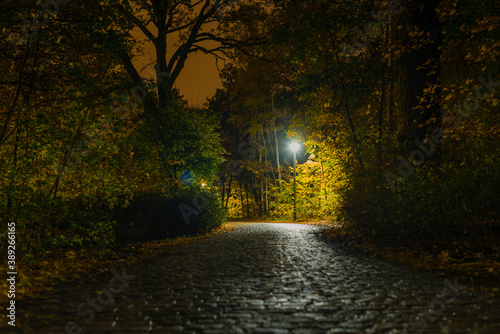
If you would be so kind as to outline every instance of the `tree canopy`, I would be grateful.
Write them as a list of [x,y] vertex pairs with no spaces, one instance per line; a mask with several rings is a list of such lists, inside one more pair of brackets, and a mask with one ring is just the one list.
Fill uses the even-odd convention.
[[[442,235],[451,230],[464,236],[475,228],[482,233],[497,223],[499,202],[499,124],[498,9],[496,0],[425,1],[395,0],[304,1],[288,0],[173,0],[42,1],[31,4],[6,0],[0,15],[0,95],[0,221],[18,221],[26,253],[55,247],[106,246],[115,242],[117,220],[115,210],[129,206],[134,209],[151,207],[160,221],[165,216],[159,208],[168,205],[182,218],[193,214],[219,223],[223,206],[228,216],[291,218],[295,199],[299,219],[324,218],[392,238]],[[207,53],[219,64],[223,87],[201,107],[189,106],[175,86],[191,54]],[[293,140],[301,141],[301,149],[297,154],[297,194],[293,194],[293,156],[287,145]],[[138,59],[148,53],[152,62],[141,69]]]

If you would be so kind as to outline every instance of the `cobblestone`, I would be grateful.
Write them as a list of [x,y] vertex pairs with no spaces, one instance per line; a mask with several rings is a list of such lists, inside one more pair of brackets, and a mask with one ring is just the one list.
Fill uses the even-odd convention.
[[[173,254],[146,261],[138,266],[125,269],[126,274],[135,276],[121,292],[114,293],[109,301],[97,293],[108,287],[112,275],[86,286],[73,288],[66,286],[47,295],[42,299],[20,303],[18,325],[15,330],[0,328],[3,333],[81,333],[243,333],[279,334],[390,333],[500,333],[500,301],[465,290],[454,282],[444,282],[431,276],[357,254],[353,254],[323,238],[321,226],[294,224],[254,224],[238,226],[231,232],[181,245]],[[91,298],[102,298],[101,309],[92,309]],[[22,313],[37,315],[24,319]]]

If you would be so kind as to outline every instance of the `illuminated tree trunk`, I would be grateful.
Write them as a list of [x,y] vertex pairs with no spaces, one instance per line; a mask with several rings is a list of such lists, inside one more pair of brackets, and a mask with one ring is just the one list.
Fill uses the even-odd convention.
[[270,157],[271,156],[269,156],[272,151],[271,140],[270,141],[269,131],[266,125],[266,132],[263,132],[262,133],[262,139],[264,144],[264,148],[266,147],[265,142],[265,134],[267,133],[267,138],[268,136],[270,147],[269,145],[269,150],[265,150],[265,165],[264,163],[265,169],[264,168],[265,181],[264,202],[264,213],[266,214],[268,213],[269,203],[268,195],[269,181]]
[[249,194],[248,185],[245,181],[245,185],[246,201],[246,217],[250,217],[250,211],[249,198]]
[[268,212],[269,205],[268,198],[268,188],[269,178],[267,168],[268,170],[268,159],[266,154],[266,160],[265,164],[266,168],[265,173],[265,191],[264,198],[265,200],[264,211],[266,215]]
[[282,191],[282,182],[280,164],[279,147],[277,135],[276,128],[274,128],[274,136],[276,148],[276,155],[277,167],[278,175],[279,189],[279,193],[283,192]]
[[231,173],[230,175],[229,182],[228,186],[227,195],[225,203],[225,209],[227,212],[228,208],[228,203],[230,198],[232,187],[231,188],[232,183],[232,179],[233,177]]
[[[262,217],[263,213],[264,192],[264,186],[262,180],[261,175],[259,175],[260,193],[259,213],[260,217]],[[259,149],[259,164],[261,172],[260,174],[263,172],[261,171],[265,169],[263,167],[262,156],[262,146],[260,146]],[[262,142],[265,146],[265,144],[263,141],[263,136],[262,138]]]
[[270,128],[266,126],[267,139],[269,146],[269,150],[267,153],[267,161],[269,166],[269,170],[271,171],[274,182],[277,180],[275,171],[272,164],[272,157],[274,152],[273,151],[273,146],[271,137],[271,133],[269,129]]
[[241,182],[242,181],[238,179],[238,183],[240,192],[240,198],[242,209],[242,216],[245,217],[245,208],[244,197],[243,188]]

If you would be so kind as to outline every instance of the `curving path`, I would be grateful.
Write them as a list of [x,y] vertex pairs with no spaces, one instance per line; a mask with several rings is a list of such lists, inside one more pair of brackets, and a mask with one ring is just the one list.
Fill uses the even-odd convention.
[[[85,287],[65,286],[36,302],[20,304],[18,323],[23,326],[15,330],[0,328],[1,333],[64,333],[294,333],[483,333],[500,334],[500,300],[474,294],[455,281],[444,281],[378,260],[351,253],[324,239],[322,232],[324,227],[311,225],[251,223],[235,225],[234,231],[179,246],[173,254],[150,260],[136,267],[121,270]],[[40,309],[35,318],[24,319],[21,313],[23,309],[31,314],[33,310]]]

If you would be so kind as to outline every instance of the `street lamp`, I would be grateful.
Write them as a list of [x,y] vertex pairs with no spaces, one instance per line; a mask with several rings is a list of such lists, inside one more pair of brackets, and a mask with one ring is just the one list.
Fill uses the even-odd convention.
[[296,142],[292,142],[289,147],[293,153],[293,159],[294,179],[294,185],[293,204],[293,220],[296,221],[296,153],[300,147],[300,144]]

